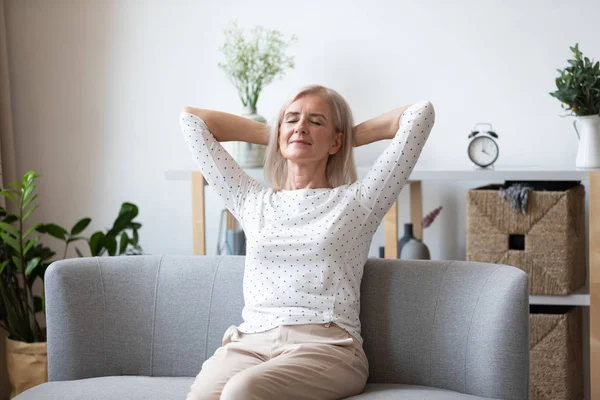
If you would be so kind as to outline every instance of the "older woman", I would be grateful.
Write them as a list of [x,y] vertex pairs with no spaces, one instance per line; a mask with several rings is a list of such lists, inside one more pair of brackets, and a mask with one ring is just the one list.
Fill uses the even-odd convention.
[[[353,116],[347,103],[336,91],[320,86],[309,86],[302,89],[283,105],[275,122],[269,127],[261,123],[221,112],[186,107],[181,115],[181,125],[185,139],[198,167],[244,230],[247,238],[243,291],[245,303],[242,313],[243,323],[228,328],[224,335],[221,347],[204,363],[186,399],[337,399],[361,393],[368,379],[368,361],[363,350],[360,320],[360,285],[372,238],[377,228],[405,185],[434,124],[435,114],[431,103],[425,101],[399,108],[353,127]],[[269,186],[264,186],[246,174],[218,142],[243,141],[267,145],[264,172]],[[383,139],[393,139],[363,179],[357,180],[352,148]]]

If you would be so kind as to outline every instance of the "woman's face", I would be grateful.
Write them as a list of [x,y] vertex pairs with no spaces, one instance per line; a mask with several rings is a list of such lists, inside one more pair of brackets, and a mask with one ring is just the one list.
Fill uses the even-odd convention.
[[318,95],[310,94],[301,97],[288,106],[284,113],[284,117],[280,126],[278,140],[280,152],[286,159],[298,162],[313,162],[325,159],[339,150],[343,142],[343,134],[335,129],[332,110],[327,100]]

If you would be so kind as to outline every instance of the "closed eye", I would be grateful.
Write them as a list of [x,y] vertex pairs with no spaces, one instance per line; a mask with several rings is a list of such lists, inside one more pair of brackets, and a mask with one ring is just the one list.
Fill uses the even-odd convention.
[[[288,120],[290,121],[286,121],[286,123],[294,123],[299,121],[296,120]],[[321,123],[314,121],[312,121],[310,122],[316,125],[322,125]]]

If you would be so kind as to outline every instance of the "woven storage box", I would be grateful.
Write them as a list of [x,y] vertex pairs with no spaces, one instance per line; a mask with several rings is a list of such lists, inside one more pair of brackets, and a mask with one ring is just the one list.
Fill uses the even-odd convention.
[[564,306],[530,306],[530,373],[529,400],[550,400],[575,399],[579,400],[583,398],[582,331],[582,307]]
[[585,212],[585,187],[578,182],[523,182],[535,187],[528,194],[527,206],[525,214],[510,207],[510,202],[501,197],[502,190],[514,183],[508,181],[503,185],[490,185],[467,191],[467,260],[510,265],[524,270],[529,275],[529,293],[535,295],[568,295],[585,284],[586,271]]

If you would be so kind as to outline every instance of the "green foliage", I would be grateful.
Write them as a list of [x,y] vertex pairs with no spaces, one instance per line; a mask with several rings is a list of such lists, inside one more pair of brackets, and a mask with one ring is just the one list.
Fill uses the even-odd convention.
[[[130,255],[143,254],[139,242],[139,230],[142,225],[134,220],[138,213],[138,207],[130,203],[123,203],[113,226],[105,232],[99,231],[95,232],[88,238],[81,235],[91,222],[90,218],[82,218],[69,231],[56,224],[37,224],[25,230],[25,222],[38,207],[35,203],[36,198],[34,181],[39,176],[30,170],[23,177],[22,182],[9,184],[10,189],[0,191],[0,194],[13,203],[19,209],[15,216],[0,206],[0,326],[7,331],[11,339],[30,343],[45,341],[45,334],[40,328],[35,314],[45,313],[45,296],[33,296],[32,287],[36,279],[44,280],[45,273],[50,264],[55,253],[49,248],[40,243],[40,237],[35,232],[49,235],[65,242],[64,259],[66,256],[69,244],[79,241],[87,242],[91,256],[101,256],[107,253],[111,256],[125,254]],[[77,247],[76,251],[80,258],[84,256]]]
[[[87,242],[91,256],[101,256],[108,252],[108,256],[123,255],[131,255],[142,254],[142,250],[139,244],[139,235],[138,231],[142,225],[133,221],[138,214],[138,208],[135,204],[129,203],[123,203],[120,210],[117,218],[110,229],[105,233],[101,231],[97,231],[92,234],[89,239],[78,235],[91,223],[91,218],[86,217],[80,220],[68,231],[64,228],[56,224],[42,224],[38,229],[39,232],[48,234],[55,238],[65,242],[65,249],[63,258],[66,257],[69,244],[75,242],[83,240]],[[75,248],[78,255],[83,258],[83,255],[79,249]],[[127,230],[131,231],[128,236]]]
[[23,176],[22,182],[10,183],[11,188],[0,191],[0,194],[13,203],[18,209],[17,215],[9,214],[5,209],[0,207],[1,222],[0,223],[0,326],[7,330],[10,339],[28,342],[38,342],[46,340],[35,317],[36,313],[44,310],[44,298],[33,296],[32,287],[41,270],[45,270],[50,263],[46,261],[54,255],[52,251],[39,244],[40,237],[32,233],[38,228],[37,224],[23,232],[25,222],[38,207],[34,202],[36,198],[34,181],[38,176],[31,170]]
[[294,68],[294,59],[290,56],[286,56],[285,51],[289,46],[297,41],[296,35],[292,35],[289,41],[285,41],[281,32],[259,26],[252,29],[250,36],[246,37],[242,29],[238,27],[237,22],[233,22],[231,27],[225,29],[226,42],[218,49],[225,55],[225,62],[217,64],[226,74],[235,87],[244,106],[255,112],[257,103],[261,90],[273,81],[274,77],[282,77],[286,68]]
[[562,70],[558,69],[560,76],[555,79],[557,90],[549,94],[562,102],[562,107],[567,110],[578,116],[596,115],[600,114],[600,63],[585,57],[579,49],[578,44],[570,48],[575,59],[568,59],[569,66]]

